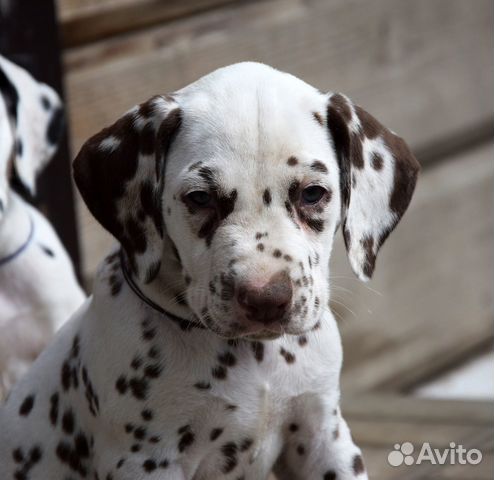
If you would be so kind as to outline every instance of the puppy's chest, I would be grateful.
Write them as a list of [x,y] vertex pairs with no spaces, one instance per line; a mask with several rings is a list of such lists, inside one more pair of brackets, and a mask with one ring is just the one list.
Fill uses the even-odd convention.
[[[149,444],[154,448],[153,441],[159,443],[160,457],[179,462],[187,473],[187,478],[216,479],[222,474],[238,471],[256,478],[262,478],[263,472],[267,471],[280,453],[294,416],[301,416],[297,400],[308,391],[313,392],[316,387],[316,381],[304,372],[308,366],[310,350],[303,354],[285,342],[243,342],[239,344],[222,342],[200,350],[200,362],[195,355],[198,351],[189,351],[189,360],[180,352],[183,363],[177,361],[174,369],[162,374],[150,393],[148,408],[139,413],[143,417],[128,427],[129,450],[139,450]],[[164,361],[171,366],[174,362],[171,357]],[[201,472],[202,476],[196,477],[193,472]]]

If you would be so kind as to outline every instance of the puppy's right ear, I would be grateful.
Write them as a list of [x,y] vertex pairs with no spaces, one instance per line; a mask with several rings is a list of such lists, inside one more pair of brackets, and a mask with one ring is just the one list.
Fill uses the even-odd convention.
[[154,278],[159,270],[162,251],[164,222],[162,210],[162,197],[166,156],[172,141],[180,128],[182,116],[181,111],[171,96],[156,96],[131,110],[110,127],[104,129],[86,142],[77,156],[73,164],[75,182],[87,206],[96,219],[121,243],[133,273],[142,281],[149,282]]

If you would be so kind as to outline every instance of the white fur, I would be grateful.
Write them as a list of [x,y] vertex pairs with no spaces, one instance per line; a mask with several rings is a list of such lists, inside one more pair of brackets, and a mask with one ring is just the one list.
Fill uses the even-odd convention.
[[[4,208],[0,213],[0,398],[4,397],[15,382],[22,376],[53,336],[54,332],[58,329],[83,301],[85,296],[77,282],[71,262],[57,235],[45,217],[21,198],[10,188],[9,177],[13,168],[29,189],[33,191],[36,172],[46,164],[56,147],[47,142],[46,135],[50,120],[50,113],[60,107],[60,100],[54,91],[46,85],[36,82],[27,72],[0,56],[0,67],[15,87],[19,97],[17,108],[17,121],[9,117],[5,103],[0,94],[0,199]],[[29,239],[32,227],[34,233],[27,247],[10,261],[3,263],[4,259],[16,253]],[[41,106],[41,96],[45,96],[52,105],[49,111]],[[22,156],[15,152],[15,141],[22,140],[23,147]],[[53,256],[47,254],[43,249],[51,251]]]

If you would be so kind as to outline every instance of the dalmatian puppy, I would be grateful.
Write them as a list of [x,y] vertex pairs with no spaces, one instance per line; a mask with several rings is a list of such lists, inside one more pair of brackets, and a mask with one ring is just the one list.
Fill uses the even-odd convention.
[[174,94],[156,96],[127,112],[122,118],[87,141],[74,162],[75,181],[91,212],[121,245],[102,261],[92,295],[60,332],[13,391],[0,413],[0,476],[7,479],[204,480],[262,480],[274,472],[279,480],[338,480],[367,478],[360,449],[355,445],[339,407],[339,374],[343,355],[337,325],[329,307],[329,260],[334,236],[341,223],[351,265],[362,281],[371,278],[379,248],[398,222],[410,202],[419,167],[405,142],[341,93],[323,93],[291,75],[258,63],[241,63],[215,71]]
[[85,297],[76,280],[72,265],[66,252],[51,225],[41,213],[22,199],[12,188],[12,183],[21,183],[30,193],[34,194],[36,173],[43,168],[55,151],[63,124],[61,101],[54,91],[46,85],[38,83],[24,70],[0,56],[0,398],[2,398],[19,377],[25,372],[59,327],[82,303]]

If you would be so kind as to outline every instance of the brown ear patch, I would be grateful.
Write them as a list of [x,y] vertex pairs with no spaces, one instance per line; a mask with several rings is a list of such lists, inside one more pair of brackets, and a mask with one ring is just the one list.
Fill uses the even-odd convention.
[[[334,146],[340,170],[340,186],[342,206],[343,233],[352,268],[362,280],[370,278],[374,270],[377,251],[397,224],[409,205],[414,190],[419,169],[419,164],[404,141],[385,127],[374,117],[341,94],[335,94],[330,97],[328,108],[328,126]],[[376,150],[369,153],[367,142],[375,142]],[[378,177],[380,188],[373,188]],[[384,208],[375,209],[375,205],[383,205]],[[364,141],[366,145],[366,157],[364,157]]]
[[[145,276],[148,281],[149,276],[156,272],[157,256],[161,249],[157,244],[164,234],[164,229],[161,200],[164,183],[164,172],[166,155],[181,123],[181,112],[177,107],[170,111],[165,98],[157,96],[153,98],[126,114],[111,126],[90,138],[83,146],[73,163],[74,179],[83,198],[94,217],[122,244],[132,270]],[[136,257],[145,253],[147,257],[142,269],[138,267]]]

